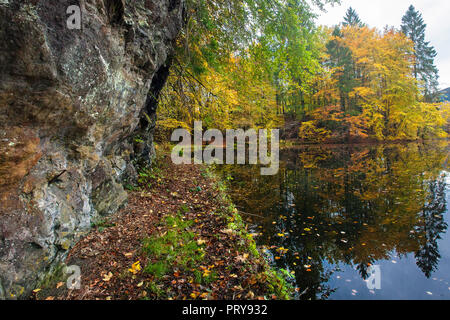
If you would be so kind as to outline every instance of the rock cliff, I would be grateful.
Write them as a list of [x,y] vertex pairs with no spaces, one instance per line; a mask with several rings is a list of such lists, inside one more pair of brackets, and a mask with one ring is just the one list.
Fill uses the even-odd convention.
[[[184,0],[0,0],[0,298],[8,299],[26,297],[45,275],[64,258],[67,251],[101,216],[113,213],[126,203],[127,195],[122,186],[135,180],[137,165],[151,162],[153,150],[152,139],[152,127],[158,94],[167,77],[174,40],[183,24]],[[77,11],[67,10],[72,6],[80,9],[81,28],[73,28]]]

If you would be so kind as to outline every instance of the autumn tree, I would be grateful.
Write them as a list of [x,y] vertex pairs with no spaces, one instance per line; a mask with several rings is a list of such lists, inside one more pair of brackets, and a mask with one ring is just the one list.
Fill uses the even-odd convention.
[[[187,3],[186,25],[179,39],[171,75],[165,90],[160,115],[160,123],[174,125],[178,120],[189,126],[193,120],[203,120],[208,127],[224,128],[232,126],[256,127],[260,126],[273,127],[278,121],[274,115],[293,110],[297,112],[305,108],[305,97],[311,90],[310,84],[317,70],[321,68],[319,60],[321,53],[320,44],[313,19],[315,15],[309,2],[296,0],[280,1],[192,0]],[[325,3],[335,3],[335,0],[314,0],[312,5],[321,7]]]
[[370,138],[380,140],[441,138],[447,136],[443,129],[449,122],[449,107],[425,102],[432,101],[437,79],[437,71],[432,62],[436,52],[424,39],[425,23],[413,7],[404,19],[403,33],[390,27],[382,31],[365,26],[353,8],[349,8],[343,22],[333,29],[316,27],[314,7],[337,1],[269,0],[189,0],[187,4],[186,25],[178,40],[170,75],[160,102],[158,123],[166,135],[178,127],[191,128],[195,120],[202,120],[206,128],[279,128],[287,115],[300,121],[299,136],[304,142],[351,141]]
[[353,113],[358,112],[357,107],[357,102],[354,97],[350,98],[350,94],[357,85],[359,76],[351,51],[348,47],[342,45],[342,41],[338,38],[342,38],[342,29],[347,27],[360,28],[365,27],[356,11],[351,6],[347,11],[341,26],[336,26],[333,32],[333,36],[327,44],[326,47],[330,58],[329,63],[334,70],[335,75],[338,79],[338,87],[340,94],[340,102],[342,111]]

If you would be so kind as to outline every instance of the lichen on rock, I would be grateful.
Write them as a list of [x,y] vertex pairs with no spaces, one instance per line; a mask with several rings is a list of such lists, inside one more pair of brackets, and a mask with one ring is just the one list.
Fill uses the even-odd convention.
[[[182,26],[184,2],[170,0],[90,0],[32,1],[10,0],[0,2],[0,298],[6,299],[26,297],[47,272],[64,258],[67,251],[91,227],[91,222],[100,216],[113,213],[127,201],[123,185],[126,181],[135,179],[136,163],[149,163],[153,155],[152,128],[156,103],[155,99],[165,81],[174,40]],[[77,4],[81,9],[81,30],[67,28],[67,7]]]

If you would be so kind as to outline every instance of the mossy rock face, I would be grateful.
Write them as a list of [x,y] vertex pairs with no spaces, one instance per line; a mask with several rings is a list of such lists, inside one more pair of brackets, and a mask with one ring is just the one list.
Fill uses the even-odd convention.
[[[67,28],[67,8],[77,2],[72,0],[44,1],[0,0],[0,231],[0,299],[19,299],[28,296],[45,274],[55,265],[64,260],[67,252],[90,227],[93,219],[116,212],[126,201],[126,194],[122,186],[124,182],[136,179],[136,170],[132,164],[141,162],[150,163],[154,152],[152,127],[144,114],[152,118],[156,110],[153,97],[157,96],[166,76],[173,43],[182,25],[183,0],[174,8],[166,0],[98,0],[80,1],[82,28],[78,30]],[[133,139],[138,135],[143,139],[138,149]]]

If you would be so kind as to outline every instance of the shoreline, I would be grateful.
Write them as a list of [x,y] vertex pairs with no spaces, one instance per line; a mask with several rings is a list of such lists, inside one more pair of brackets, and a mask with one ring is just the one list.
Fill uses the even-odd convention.
[[344,146],[366,146],[387,145],[391,145],[409,143],[420,143],[425,144],[429,143],[446,141],[450,141],[450,138],[440,138],[442,139],[416,140],[387,140],[383,141],[375,140],[370,140],[354,142],[342,143],[343,142],[335,143],[328,142],[318,143],[304,143],[296,139],[285,139],[280,140],[280,144],[281,148],[296,148],[319,147],[328,147],[330,148]]

